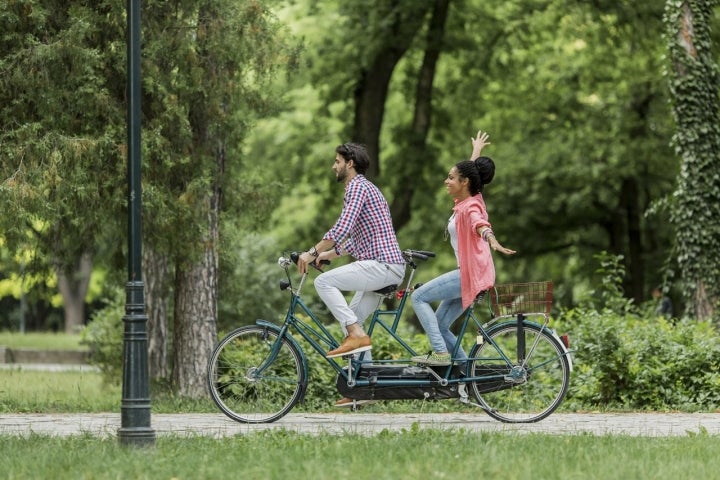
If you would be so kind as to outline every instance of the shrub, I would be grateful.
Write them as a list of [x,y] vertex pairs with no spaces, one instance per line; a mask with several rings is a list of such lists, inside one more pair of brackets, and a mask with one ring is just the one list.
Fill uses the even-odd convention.
[[90,363],[98,367],[103,375],[104,380],[109,383],[118,383],[122,380],[123,334],[123,318],[125,311],[125,299],[124,290],[117,288],[112,297],[105,299],[105,306],[93,314],[89,323],[81,332],[81,343],[88,346],[90,350]]
[[552,325],[561,333],[570,332],[574,354],[575,369],[572,375],[566,407],[577,409],[592,407],[623,408],[658,410],[671,409],[694,410],[716,410],[720,404],[720,337],[712,323],[687,320],[672,322],[655,314],[645,305],[635,306],[626,299],[620,298],[622,291],[618,286],[623,276],[618,274],[621,263],[604,260],[602,273],[606,275],[603,291],[594,296],[602,301],[600,305],[589,304],[563,312]]

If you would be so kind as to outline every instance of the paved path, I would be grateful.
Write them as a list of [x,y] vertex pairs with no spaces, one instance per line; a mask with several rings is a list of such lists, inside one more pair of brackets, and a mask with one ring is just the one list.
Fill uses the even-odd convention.
[[0,363],[0,369],[7,370],[30,371],[40,371],[57,372],[68,371],[91,372],[100,372],[99,368],[97,367],[85,364],[57,364],[35,363]]
[[[503,424],[483,414],[370,414],[366,413],[308,414],[292,412],[276,422],[269,424],[239,424],[220,414],[154,414],[151,418],[151,427],[157,436],[172,434],[181,435],[203,435],[220,437],[272,429],[278,429],[315,434],[323,433],[338,434],[349,432],[370,435],[386,430],[397,431],[410,428],[415,423],[421,428],[465,429],[471,431],[567,434],[589,433],[596,435],[617,434],[637,436],[681,436],[700,433],[720,435],[720,414],[647,413],[639,414],[554,414],[540,422],[532,424]],[[38,434],[63,436],[87,433],[100,436],[117,436],[121,421],[119,414],[79,414],[59,415],[37,414],[0,414],[0,435],[27,435],[33,432]]]

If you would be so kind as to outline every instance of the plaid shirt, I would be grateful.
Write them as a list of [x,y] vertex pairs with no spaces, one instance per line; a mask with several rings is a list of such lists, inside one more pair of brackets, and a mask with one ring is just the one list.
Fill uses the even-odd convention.
[[359,260],[376,260],[383,263],[392,264],[405,264],[401,253],[393,226],[388,205],[380,190],[363,175],[358,174],[346,185],[343,210],[335,224],[324,236],[323,240],[331,240],[335,242],[338,253],[346,252]]

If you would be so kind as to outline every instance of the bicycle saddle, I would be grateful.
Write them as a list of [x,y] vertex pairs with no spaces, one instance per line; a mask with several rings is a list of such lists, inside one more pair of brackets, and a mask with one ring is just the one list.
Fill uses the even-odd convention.
[[392,293],[397,290],[398,285],[397,284],[393,284],[374,291],[374,293],[376,293],[382,295],[387,295]]

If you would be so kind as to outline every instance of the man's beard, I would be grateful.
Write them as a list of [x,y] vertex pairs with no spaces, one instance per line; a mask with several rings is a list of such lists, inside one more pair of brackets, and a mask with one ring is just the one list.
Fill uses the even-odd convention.
[[337,174],[336,179],[338,183],[340,183],[344,182],[347,176],[347,167],[343,167],[343,169],[337,172]]

